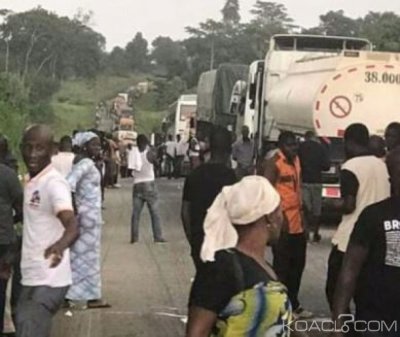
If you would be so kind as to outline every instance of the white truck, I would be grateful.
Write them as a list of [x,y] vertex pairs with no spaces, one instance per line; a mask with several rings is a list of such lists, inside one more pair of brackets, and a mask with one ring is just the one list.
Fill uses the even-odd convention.
[[400,54],[376,52],[372,50],[372,45],[368,40],[355,38],[303,35],[277,35],[272,38],[269,51],[266,56],[264,66],[258,68],[256,90],[249,92],[251,103],[255,108],[254,120],[254,129],[258,132],[259,148],[277,141],[280,130],[290,130],[301,136],[310,130],[329,143],[333,165],[330,172],[325,175],[323,197],[338,197],[340,193],[338,182],[338,169],[344,158],[342,137],[345,129],[351,124],[358,122],[366,125],[371,134],[383,135],[385,129],[389,123],[400,120],[399,104],[400,100]]
[[197,105],[197,95],[181,95],[176,104],[174,129],[175,136],[180,135],[184,139],[189,139],[190,132],[194,132],[194,121],[196,117]]

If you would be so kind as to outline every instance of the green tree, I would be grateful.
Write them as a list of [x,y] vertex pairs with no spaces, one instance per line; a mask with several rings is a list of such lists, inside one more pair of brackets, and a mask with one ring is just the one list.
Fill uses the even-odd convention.
[[294,23],[293,19],[288,14],[287,9],[283,4],[258,0],[250,12],[254,16],[250,23],[246,26],[245,30],[249,38],[249,42],[252,47],[259,58],[263,58],[268,48],[269,41],[273,35],[277,34],[290,33],[293,29],[298,27]]
[[146,71],[148,64],[148,43],[146,39],[144,39],[142,32],[138,32],[135,36],[133,40],[128,43],[125,49],[125,56],[127,60],[127,63],[131,71]]
[[170,104],[176,101],[179,97],[186,89],[186,85],[184,81],[179,77],[175,77],[170,80],[163,78],[159,78],[155,80],[156,90],[155,89],[156,99],[156,105],[159,110],[166,110]]
[[28,119],[27,111],[29,107],[29,93],[21,81],[20,77],[13,74],[4,74],[0,74],[0,133],[7,135],[10,140],[12,149],[16,149],[20,142],[20,137]]
[[339,10],[335,11],[330,11],[325,14],[320,16],[320,23],[318,27],[312,28],[311,33],[314,29],[314,32],[325,35],[341,36],[358,37],[360,34],[360,28],[361,20],[357,19],[353,19],[345,15],[344,10]]
[[275,30],[279,31],[283,30],[288,31],[297,26],[293,25],[293,20],[287,12],[287,8],[282,4],[258,0],[257,1],[253,8],[250,12],[254,17],[253,22],[260,24],[262,28]]
[[175,41],[168,37],[159,36],[152,42],[153,50],[151,55],[152,59],[156,62],[157,66],[161,67],[161,73],[165,73],[167,77],[172,78],[176,76],[180,76],[184,74],[187,69],[187,58],[185,49],[179,42]]
[[376,13],[378,12],[371,12],[363,18],[361,25],[361,36],[369,39],[373,43],[376,50],[383,51],[391,51],[400,52],[400,38],[399,34],[400,28],[400,16],[392,12]]
[[69,76],[84,77],[92,77],[100,70],[101,60],[105,43],[104,37],[78,20],[71,20],[66,17],[60,17],[39,7],[30,11],[19,13],[14,13],[7,15],[3,24],[0,28],[0,35],[5,43],[8,38],[9,64],[9,70],[20,74],[23,82],[30,76],[36,76],[40,74],[61,79]]
[[115,47],[111,52],[111,53],[107,55],[106,60],[106,68],[113,74],[123,76],[127,74],[129,70],[128,61],[126,55],[125,50],[120,47]]
[[240,9],[239,0],[226,0],[225,6],[223,8],[221,12],[222,12],[223,18],[223,22],[228,25],[237,25],[240,21],[241,17],[240,16]]

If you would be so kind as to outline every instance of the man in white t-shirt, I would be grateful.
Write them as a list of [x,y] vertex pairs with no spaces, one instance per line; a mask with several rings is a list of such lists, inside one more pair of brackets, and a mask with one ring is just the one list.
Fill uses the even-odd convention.
[[181,135],[177,135],[176,159],[175,164],[175,178],[180,178],[182,174],[184,160],[189,148],[189,145],[187,141]]
[[53,137],[50,129],[43,125],[34,125],[26,130],[23,136],[21,148],[23,158],[29,173],[24,192],[24,225],[21,268],[22,278],[22,289],[16,313],[16,337],[42,337],[50,335],[51,323],[52,318],[62,304],[66,293],[72,281],[69,252],[69,248],[78,236],[78,228],[73,209],[71,193],[68,183],[51,164]]
[[332,240],[333,247],[328,262],[328,274],[326,288],[326,292],[329,304],[332,308],[334,294],[339,274],[342,266],[343,260],[352,232],[360,214],[365,208],[375,203],[382,201],[390,196],[390,192],[389,175],[385,163],[380,159],[370,154],[369,149],[369,133],[367,128],[362,124],[352,124],[345,130],[344,141],[347,161],[343,165],[341,169],[341,198],[334,207],[343,214],[342,220]]
[[72,151],[72,140],[70,136],[65,136],[61,138],[59,146],[59,150],[58,154],[54,155],[52,158],[52,164],[55,169],[60,172],[63,177],[66,177],[71,172],[75,155]]
[[168,140],[165,144],[166,150],[166,154],[167,158],[166,159],[167,173],[168,179],[171,179],[174,171],[175,161],[176,154],[177,144],[173,139],[173,135],[168,135]]
[[157,188],[155,182],[154,164],[158,158],[149,146],[149,142],[146,136],[142,134],[138,136],[137,141],[139,152],[140,150],[141,162],[140,166],[133,171],[134,180],[133,191],[133,209],[131,221],[131,244],[139,241],[139,225],[141,212],[145,203],[147,204],[151,219],[154,242],[157,243],[163,243],[167,241],[163,238],[161,225],[161,221],[158,204],[159,198]]

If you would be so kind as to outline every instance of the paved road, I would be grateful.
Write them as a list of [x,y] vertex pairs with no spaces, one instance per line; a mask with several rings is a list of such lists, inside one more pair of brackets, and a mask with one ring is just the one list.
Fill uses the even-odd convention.
[[[131,207],[131,187],[128,181],[124,181],[121,189],[107,191],[102,251],[103,261],[103,286],[104,298],[112,304],[112,309],[90,310],[74,310],[71,317],[67,316],[65,311],[60,312],[54,323],[52,337],[62,337],[66,336],[83,337],[174,337],[183,336],[185,327],[182,318],[186,313],[186,306],[190,283],[194,273],[189,253],[189,247],[185,240],[179,217],[180,203],[183,181],[175,181],[159,180],[159,185],[161,201],[160,205],[167,244],[153,244],[149,216],[147,210],[143,212],[141,226],[140,243],[129,245],[129,227]],[[328,239],[332,234],[331,230],[323,229],[324,241],[318,245],[309,245],[307,268],[304,277],[301,298],[303,306],[314,312],[321,318],[328,315],[324,293],[324,287],[326,275],[326,263],[330,245]]]

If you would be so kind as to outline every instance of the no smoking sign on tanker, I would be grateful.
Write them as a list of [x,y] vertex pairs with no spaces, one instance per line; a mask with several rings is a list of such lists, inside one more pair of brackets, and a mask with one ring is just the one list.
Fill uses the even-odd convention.
[[[400,59],[396,60],[372,61],[367,58],[368,52],[363,58],[341,59],[347,66],[323,78],[319,84],[319,91],[313,101],[313,110],[314,126],[318,134],[327,137],[343,137],[344,130],[353,123],[362,123],[366,125],[372,134],[382,135],[385,129],[391,122],[399,120],[400,74]],[[350,60],[355,65],[349,65]],[[341,63],[335,65],[340,68]]]
[[348,97],[341,95],[342,96],[337,96],[332,99],[329,106],[330,111],[333,116],[337,118],[345,118],[350,115],[350,114],[352,110],[352,105],[351,101]]

